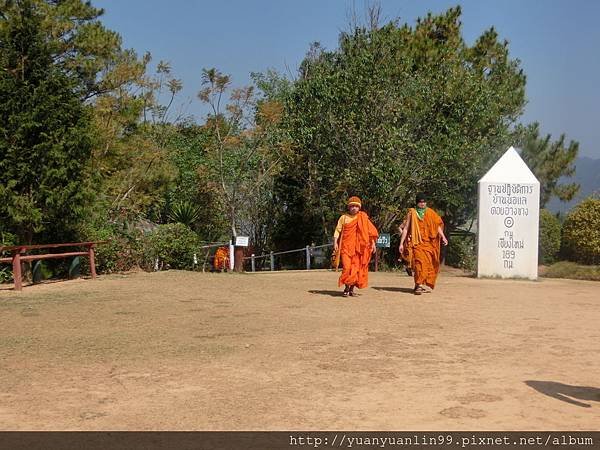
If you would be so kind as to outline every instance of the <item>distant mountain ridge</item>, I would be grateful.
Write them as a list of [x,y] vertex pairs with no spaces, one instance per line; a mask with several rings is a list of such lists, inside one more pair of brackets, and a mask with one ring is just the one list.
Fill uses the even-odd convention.
[[567,212],[581,201],[594,193],[600,194],[600,159],[596,159],[587,157],[580,157],[575,160],[576,171],[573,177],[561,179],[562,182],[575,182],[580,184],[580,190],[576,197],[569,202],[564,203],[555,198],[551,199],[545,207],[554,213],[559,212],[563,213]]

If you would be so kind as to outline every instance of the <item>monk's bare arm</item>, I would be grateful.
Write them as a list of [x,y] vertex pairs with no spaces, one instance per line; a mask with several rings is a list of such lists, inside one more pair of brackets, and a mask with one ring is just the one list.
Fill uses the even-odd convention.
[[399,250],[401,252],[403,251],[403,247],[408,231],[410,224],[410,213],[409,213],[406,218],[404,222],[406,224],[403,229],[400,241]]
[[338,249],[339,236],[342,230],[344,216],[341,216],[338,221],[336,228],[334,232],[333,239],[334,251],[337,251]]
[[443,230],[442,226],[438,226],[438,234],[440,237],[444,245],[448,245],[448,241],[443,231]]

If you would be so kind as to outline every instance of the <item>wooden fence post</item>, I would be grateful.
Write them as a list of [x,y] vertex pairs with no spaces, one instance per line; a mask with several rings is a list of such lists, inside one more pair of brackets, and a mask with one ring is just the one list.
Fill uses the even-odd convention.
[[91,278],[94,279],[96,278],[95,255],[95,244],[91,244],[89,247],[89,252],[88,250],[89,255],[89,259],[90,267]]
[[237,272],[243,272],[243,269],[244,247],[236,246],[234,248],[234,271]]
[[20,249],[16,249],[13,255],[13,259],[12,263],[13,267],[14,291],[22,291],[22,282],[21,259],[21,253],[22,249],[18,248]]

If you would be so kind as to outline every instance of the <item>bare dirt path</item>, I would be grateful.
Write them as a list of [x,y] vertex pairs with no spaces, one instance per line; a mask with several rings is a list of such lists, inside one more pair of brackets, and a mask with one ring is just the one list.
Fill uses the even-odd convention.
[[336,274],[328,271],[254,274],[206,274],[172,271],[101,277],[96,281],[81,280],[28,287],[20,294],[0,288],[0,427],[4,430],[305,430],[309,429],[410,430],[527,430],[550,429],[594,430],[600,422],[600,283],[562,280],[522,281],[479,280],[444,272],[435,293],[417,297],[410,294],[411,279],[402,274],[372,273],[369,287],[357,298],[342,299],[336,286]]

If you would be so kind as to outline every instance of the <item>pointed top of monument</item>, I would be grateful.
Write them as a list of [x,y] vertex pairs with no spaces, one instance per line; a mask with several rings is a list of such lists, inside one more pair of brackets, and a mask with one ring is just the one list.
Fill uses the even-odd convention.
[[526,183],[531,184],[540,183],[537,179],[512,145],[504,154],[478,182],[494,183],[511,182]]

